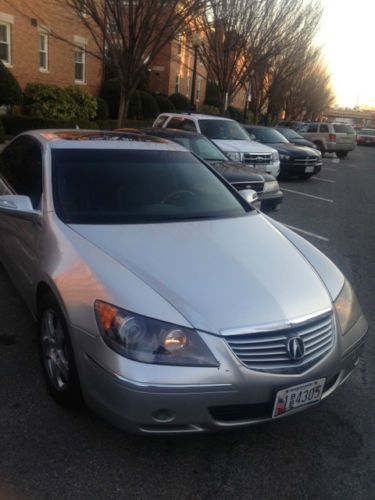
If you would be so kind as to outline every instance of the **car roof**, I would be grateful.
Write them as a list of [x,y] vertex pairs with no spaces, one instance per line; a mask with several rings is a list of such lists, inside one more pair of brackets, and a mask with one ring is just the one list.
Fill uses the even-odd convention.
[[153,135],[154,134],[160,137],[160,136],[164,136],[169,137],[167,136],[180,137],[206,137],[196,132],[187,131],[179,129],[167,128],[152,127],[150,128],[146,128],[142,129],[142,133],[149,134]]
[[182,151],[186,152],[186,149],[175,143],[161,138],[134,133],[114,131],[88,130],[65,129],[53,130],[35,130],[26,132],[17,137],[26,136],[33,137],[46,146],[52,149],[112,149],[153,150]]
[[179,113],[161,113],[159,116],[183,117],[187,117],[200,119],[219,120],[217,119],[228,121],[235,121],[231,119],[223,116],[217,115],[213,115],[200,113],[188,112],[181,112]]

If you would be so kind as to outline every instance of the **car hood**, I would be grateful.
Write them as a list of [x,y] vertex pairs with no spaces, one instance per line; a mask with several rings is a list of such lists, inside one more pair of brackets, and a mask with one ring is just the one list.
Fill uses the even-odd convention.
[[289,139],[290,142],[298,146],[303,146],[311,148],[314,150],[316,150],[317,149],[315,145],[310,141],[309,141],[306,139],[300,138],[302,139]]
[[298,146],[294,144],[278,143],[273,143],[268,145],[272,146],[275,149],[282,154],[287,154],[294,157],[318,156],[315,150],[311,148],[303,146]]
[[275,151],[275,149],[273,149],[267,145],[261,144],[257,142],[249,140],[223,140],[215,139],[211,141],[213,141],[222,151],[227,152],[257,153],[271,153]]
[[[255,211],[243,217],[210,221],[190,221],[171,223],[113,226],[75,225],[69,227],[89,241],[134,274],[166,300],[196,328],[219,334],[227,329],[284,322],[323,311],[331,307],[331,301],[327,290],[313,268],[292,243],[264,217]],[[142,313],[142,303],[135,312]],[[126,307],[126,296],[122,306]]]

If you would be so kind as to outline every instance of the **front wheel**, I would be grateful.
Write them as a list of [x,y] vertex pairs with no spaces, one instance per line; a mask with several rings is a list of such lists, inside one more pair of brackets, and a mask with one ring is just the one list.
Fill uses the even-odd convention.
[[346,158],[348,154],[348,151],[337,151],[336,154],[338,158]]
[[40,301],[38,311],[38,338],[42,365],[44,374],[48,389],[53,398],[60,404],[66,407],[76,407],[81,405],[82,401],[80,386],[71,343],[66,322],[59,305],[57,301],[52,294],[45,294]]

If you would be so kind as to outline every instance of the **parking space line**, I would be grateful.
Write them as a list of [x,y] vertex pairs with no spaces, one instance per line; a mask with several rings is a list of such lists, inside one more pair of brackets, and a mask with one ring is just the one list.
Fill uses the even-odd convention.
[[308,197],[331,203],[334,203],[334,201],[330,199],[325,198],[309,194],[306,193],[293,190],[284,188],[285,187],[281,186],[281,190],[287,192],[293,193],[299,195]]
[[331,183],[336,183],[336,181],[318,177],[312,177],[311,179],[315,181],[319,181]]
[[283,224],[287,227],[295,231],[315,238],[326,242],[329,242],[329,239],[320,235],[304,230],[287,224]]
[[337,170],[338,169],[331,168],[324,166],[323,165],[323,169],[326,170],[336,172]]

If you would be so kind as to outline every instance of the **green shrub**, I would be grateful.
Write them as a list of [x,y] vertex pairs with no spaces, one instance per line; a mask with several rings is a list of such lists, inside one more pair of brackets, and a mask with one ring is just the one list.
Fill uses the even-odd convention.
[[109,118],[109,111],[108,106],[106,102],[103,98],[99,97],[96,98],[97,106],[96,119],[99,120],[108,120]]
[[169,96],[169,100],[172,102],[175,107],[176,111],[186,111],[191,109],[191,105],[189,99],[183,95],[178,93],[176,93]]
[[202,113],[214,115],[220,115],[220,110],[215,106],[205,104],[198,110]]
[[17,81],[8,69],[4,65],[0,60],[0,105],[14,105],[22,103],[22,92],[20,87]]
[[232,106],[229,106],[228,109],[228,114],[231,119],[238,121],[243,121],[243,111],[242,111],[239,109]]
[[206,90],[206,94],[204,104],[211,106],[218,107],[216,108],[220,109],[221,104],[217,85],[215,82],[209,81],[207,83]]
[[2,120],[0,117],[0,144],[4,143],[5,139],[5,133]]
[[176,111],[176,109],[173,103],[166,95],[160,94],[152,94],[158,104],[160,113],[167,112],[172,112]]
[[64,89],[55,85],[35,83],[28,83],[24,92],[24,108],[27,115],[39,118],[46,118],[58,120],[89,120],[95,117],[96,113],[96,99],[84,92],[78,87],[71,87]]
[[103,83],[100,94],[101,98],[103,98],[107,104],[109,112],[109,117],[112,119],[117,119],[118,115],[120,99],[121,87],[120,82],[117,78],[113,78],[105,81]]
[[136,91],[132,96],[130,100],[128,115],[129,119],[145,120],[155,118],[160,112],[158,104],[154,97],[150,93],[143,91]]

